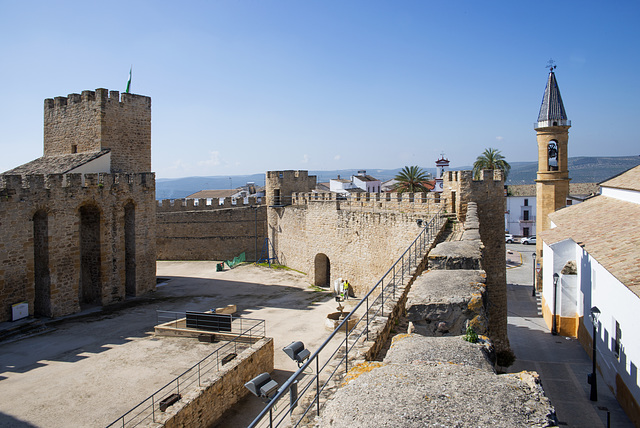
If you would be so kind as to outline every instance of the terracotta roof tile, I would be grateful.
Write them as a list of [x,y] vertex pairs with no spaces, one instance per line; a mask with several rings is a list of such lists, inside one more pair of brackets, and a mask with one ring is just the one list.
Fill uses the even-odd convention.
[[640,165],[639,165],[624,172],[600,184],[603,187],[610,187],[631,190],[640,191]]
[[238,193],[238,189],[220,189],[216,190],[202,190],[186,197],[187,199],[214,198],[222,198],[229,197],[234,194]]
[[603,196],[597,196],[580,204],[562,209],[553,213],[548,216],[557,227],[540,233],[541,237],[547,244],[552,244],[569,238],[581,245],[604,267],[622,283],[640,297],[640,246],[637,242],[640,238],[640,204],[624,201],[614,198]]

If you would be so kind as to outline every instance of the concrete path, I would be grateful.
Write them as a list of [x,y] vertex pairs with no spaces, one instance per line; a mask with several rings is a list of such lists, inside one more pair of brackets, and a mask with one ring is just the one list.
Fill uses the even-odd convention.
[[[267,335],[274,338],[276,379],[281,382],[298,368],[280,349],[294,340],[302,340],[309,349],[316,349],[331,332],[323,326],[327,313],[334,311],[336,304],[330,293],[310,287],[304,274],[245,265],[221,272],[215,270],[216,262],[158,262],[158,277],[166,277],[168,281],[136,304],[114,311],[91,311],[60,323],[35,336],[0,343],[0,427],[104,427],[214,350],[217,344],[200,343],[195,339],[154,336],[157,309],[173,311],[204,310],[235,303],[242,317],[266,320]],[[246,426],[264,406],[260,400],[252,396],[247,398],[238,422],[226,426]],[[2,323],[0,329],[12,327],[11,323]]]
[[600,376],[598,380],[598,402],[589,401],[590,385],[587,384],[587,375],[592,369],[591,360],[580,344],[577,339],[551,335],[539,311],[537,297],[532,297],[532,286],[533,270],[531,254],[535,251],[535,247],[518,244],[507,244],[508,315],[508,333],[511,346],[517,357],[516,363],[507,370],[512,373],[527,370],[537,371],[540,375],[543,387],[555,408],[560,426],[585,427],[607,427],[607,409],[610,413],[611,427],[634,427]]

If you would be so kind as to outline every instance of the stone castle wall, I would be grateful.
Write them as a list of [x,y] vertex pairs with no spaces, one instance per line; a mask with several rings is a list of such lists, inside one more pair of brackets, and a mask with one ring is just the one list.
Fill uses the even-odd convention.
[[370,193],[366,192],[356,193],[347,197],[334,193],[326,192],[328,193],[293,193],[291,196],[291,204],[296,205],[300,205],[313,204],[319,202],[336,201],[342,209],[368,211],[394,211],[406,213],[428,214],[437,212],[442,207],[441,203],[442,199],[440,193],[397,193],[393,192],[379,193]]
[[[424,213],[415,213],[392,211],[376,211],[341,209],[341,202],[328,200],[302,204],[304,197],[296,195],[297,204],[283,208],[268,208],[268,233],[280,263],[301,271],[307,273],[309,282],[314,284],[317,275],[325,276],[324,260],[328,259],[329,271],[328,279],[330,284],[339,278],[348,279],[354,291],[356,297],[360,297],[368,291],[413,242],[420,230],[417,220],[427,219]],[[320,266],[321,273],[316,270]]]
[[5,175],[0,177],[0,293],[0,321],[11,320],[11,304],[28,301],[30,315],[36,315],[57,317],[79,311],[84,303],[107,305],[124,299],[127,294],[140,294],[155,288],[155,178],[153,173],[129,174]]
[[70,94],[66,97],[59,97],[44,100],[44,156],[49,156],[85,152],[99,151],[103,149],[111,149],[111,172],[151,172],[151,101],[149,97],[115,91],[100,88],[95,91],[84,91],[80,94]]
[[230,198],[226,198],[224,205],[206,205],[206,199],[200,200],[198,205],[194,205],[194,200],[174,200],[172,205],[170,200],[165,200],[157,207],[156,236],[158,260],[229,260],[245,251],[247,261],[255,261],[261,254],[266,236],[266,206],[261,206],[255,204],[243,205],[241,200],[237,200],[237,205],[232,205]]
[[285,170],[283,171],[267,171],[266,176],[266,195],[267,205],[287,205],[291,203],[290,196],[295,192],[311,192],[316,186],[316,176],[309,176],[308,171],[302,170]]
[[487,276],[486,285],[488,305],[487,310],[489,318],[489,335],[492,339],[498,353],[510,351],[507,333],[506,256],[506,249],[504,237],[504,212],[506,208],[506,200],[504,192],[504,180],[501,171],[484,170],[480,180],[473,180],[472,171],[445,171],[443,196],[447,202],[447,210],[456,214],[461,221],[465,219],[468,202],[476,202],[480,237],[483,244],[482,253],[482,267]]

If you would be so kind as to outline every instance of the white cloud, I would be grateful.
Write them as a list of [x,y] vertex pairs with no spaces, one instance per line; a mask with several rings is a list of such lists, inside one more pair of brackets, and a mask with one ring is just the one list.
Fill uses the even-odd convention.
[[502,141],[504,138],[501,136],[496,136],[496,140],[498,141]]
[[171,166],[167,167],[168,170],[187,170],[190,166],[189,164],[185,162],[181,159],[177,159]]
[[339,155],[335,155],[334,157],[334,161],[335,160],[337,161],[341,159],[341,155],[337,154]]
[[306,154],[303,155],[302,163],[306,163],[305,164],[309,162],[309,156]]
[[208,154],[210,154],[210,158],[206,160],[202,161],[199,161],[197,164],[201,166],[218,166],[221,164],[220,153],[217,151],[212,151]]

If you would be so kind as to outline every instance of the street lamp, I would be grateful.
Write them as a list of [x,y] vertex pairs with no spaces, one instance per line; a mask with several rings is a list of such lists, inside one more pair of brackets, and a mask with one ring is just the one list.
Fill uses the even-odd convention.
[[559,278],[559,274],[554,272],[553,277],[553,281],[554,289],[553,287],[554,292],[553,301],[553,307],[552,330],[552,335],[556,335],[558,334],[557,329],[557,322],[556,318],[557,310],[557,286]]
[[597,324],[600,313],[601,313],[597,306],[592,306],[590,313],[590,318],[592,322],[593,326],[593,335],[592,350],[593,354],[592,359],[592,373],[588,375],[588,383],[591,385],[590,398],[591,401],[597,401],[597,384],[596,361],[596,352],[597,330]]
[[533,261],[532,264],[533,276],[533,280],[532,285],[533,283],[532,292],[532,297],[535,297],[536,293],[536,267],[535,262],[536,258],[536,254],[534,251],[532,254]]

